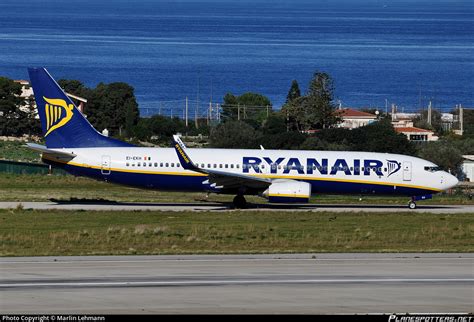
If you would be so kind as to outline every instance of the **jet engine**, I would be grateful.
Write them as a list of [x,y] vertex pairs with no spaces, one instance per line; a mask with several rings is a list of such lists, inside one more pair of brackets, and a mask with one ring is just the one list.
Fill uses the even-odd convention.
[[306,182],[297,181],[293,180],[275,180],[261,195],[269,200],[269,202],[278,203],[308,203],[311,193],[311,185]]

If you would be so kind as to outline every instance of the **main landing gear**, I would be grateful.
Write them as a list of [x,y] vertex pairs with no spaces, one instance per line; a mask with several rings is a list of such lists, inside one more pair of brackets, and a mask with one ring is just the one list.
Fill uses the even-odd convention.
[[234,208],[238,209],[242,209],[246,208],[247,204],[246,200],[244,196],[245,195],[240,194],[236,196],[235,196],[233,200],[233,202]]

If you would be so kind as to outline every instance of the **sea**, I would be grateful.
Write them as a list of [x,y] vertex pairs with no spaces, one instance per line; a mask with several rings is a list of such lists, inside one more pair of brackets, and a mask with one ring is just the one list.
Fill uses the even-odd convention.
[[27,66],[44,66],[57,79],[78,79],[91,88],[100,83],[125,82],[133,86],[142,114],[169,113],[174,104],[182,106],[186,97],[198,107],[221,102],[226,93],[237,95],[247,92],[259,93],[268,97],[277,110],[284,104],[292,80],[297,80],[304,95],[315,72],[327,72],[334,80],[334,102],[344,107],[389,109],[395,103],[399,111],[416,111],[432,102],[434,107],[447,112],[459,104],[474,108],[474,0],[289,0],[285,1],[243,0],[238,1],[186,0],[176,1],[142,0],[0,0],[0,75],[15,79],[28,79]]

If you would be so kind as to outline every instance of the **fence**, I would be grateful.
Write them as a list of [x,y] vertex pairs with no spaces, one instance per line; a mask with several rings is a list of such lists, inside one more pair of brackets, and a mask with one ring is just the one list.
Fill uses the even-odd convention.
[[[156,115],[161,115],[173,118],[174,117],[178,117],[188,121],[189,122],[199,119],[206,119],[210,122],[220,122],[223,115],[223,106],[219,103],[205,102],[187,99],[181,100],[159,101],[152,106],[140,107],[140,113],[142,117],[150,117]],[[233,118],[239,120],[248,118],[256,113],[261,113],[263,112],[267,117],[272,110],[272,106],[252,106],[242,105],[225,105],[225,110],[232,113]]]
[[17,174],[41,174],[45,175],[49,174],[60,175],[67,175],[67,172],[60,168],[52,167],[49,165],[37,163],[32,163],[15,161],[5,160],[0,160],[0,172],[6,173]]

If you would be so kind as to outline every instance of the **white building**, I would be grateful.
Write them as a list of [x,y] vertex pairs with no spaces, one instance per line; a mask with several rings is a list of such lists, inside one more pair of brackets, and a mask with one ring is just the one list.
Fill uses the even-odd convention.
[[470,182],[474,182],[474,155],[463,155],[463,158],[464,160],[462,164],[462,169],[464,173],[465,173],[467,178]]
[[343,119],[339,126],[348,129],[352,129],[360,127],[365,126],[377,120],[377,116],[376,115],[361,111],[348,108],[343,109],[339,110],[339,116]]
[[20,84],[22,87],[22,92],[19,96],[25,99],[25,105],[21,106],[20,109],[24,112],[29,112],[31,107],[30,108],[30,103],[34,104],[33,105],[32,108],[36,108],[36,105],[33,98],[34,97],[33,90],[29,82],[25,80],[14,80],[14,82]]
[[433,131],[423,129],[414,127],[406,127],[394,126],[395,131],[399,133],[403,133],[407,137],[409,141],[414,141],[418,142],[423,141],[436,141],[440,138],[437,136],[435,136]]

